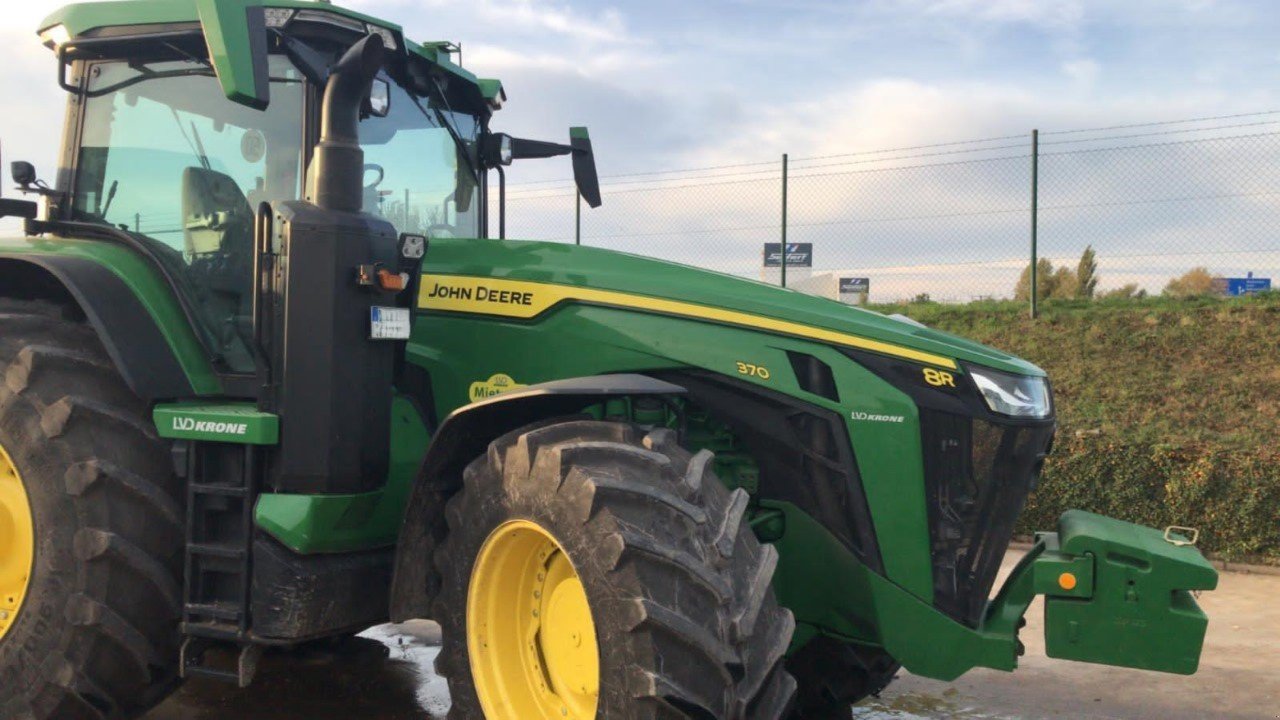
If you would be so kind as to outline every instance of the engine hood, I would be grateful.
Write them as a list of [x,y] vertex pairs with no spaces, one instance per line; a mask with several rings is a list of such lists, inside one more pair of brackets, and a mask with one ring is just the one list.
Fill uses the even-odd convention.
[[634,297],[637,308],[669,313],[670,309],[705,308],[708,321],[716,321],[728,311],[740,323],[788,334],[787,328],[804,327],[816,331],[812,336],[867,349],[885,346],[959,363],[973,363],[1017,374],[1043,376],[1045,372],[1029,362],[963,338],[861,308],[754,281],[674,263],[603,249],[547,242],[458,239],[432,239],[423,270],[429,276],[468,276],[557,286],[556,297],[572,299],[577,289],[582,299]]

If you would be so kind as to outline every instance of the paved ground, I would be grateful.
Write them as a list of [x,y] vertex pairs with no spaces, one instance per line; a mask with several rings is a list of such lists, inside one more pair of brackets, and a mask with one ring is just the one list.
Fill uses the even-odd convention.
[[[1212,618],[1200,671],[1195,676],[1185,677],[1049,660],[1044,657],[1040,604],[1032,605],[1022,637],[1029,650],[1016,674],[977,670],[953,683],[941,683],[904,674],[878,699],[866,702],[853,713],[858,720],[953,718],[1004,720],[1043,718],[1189,720],[1207,718],[1280,718],[1280,576],[1223,573],[1218,591],[1204,594],[1199,601]],[[243,692],[204,682],[192,682],[145,720],[322,720],[326,718],[360,718],[364,720],[419,720],[444,717],[449,704],[446,686],[431,670],[439,641],[438,628],[429,622],[375,628],[337,652],[320,648],[297,656],[267,656],[255,686]]]

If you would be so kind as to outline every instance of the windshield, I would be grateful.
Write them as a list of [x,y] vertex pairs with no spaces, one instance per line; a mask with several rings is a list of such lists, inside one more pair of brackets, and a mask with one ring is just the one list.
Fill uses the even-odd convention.
[[387,218],[401,233],[423,234],[432,237],[477,237],[479,233],[479,203],[476,197],[477,177],[475,167],[480,124],[474,116],[452,111],[437,92],[426,98],[416,97],[397,85],[391,84],[389,111],[385,117],[367,117],[359,125],[360,140],[365,154],[364,211]]
[[145,63],[99,62],[89,67],[88,91],[107,90],[104,94],[87,99],[72,204],[76,219],[108,223],[149,239],[172,269],[176,269],[203,320],[205,340],[234,373],[253,370],[251,311],[252,251],[254,210],[260,202],[299,198],[304,85],[300,74],[282,56],[271,56],[271,106],[261,112],[227,100],[211,69],[192,60]]

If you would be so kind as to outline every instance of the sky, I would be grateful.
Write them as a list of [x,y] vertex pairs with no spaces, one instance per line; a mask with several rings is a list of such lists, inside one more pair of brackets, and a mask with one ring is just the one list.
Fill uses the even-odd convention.
[[[570,125],[590,126],[602,176],[773,161],[784,152],[802,158],[1028,133],[1033,128],[1062,130],[1274,110],[1280,106],[1280,51],[1274,41],[1280,3],[1238,0],[739,0],[612,2],[551,0],[348,0],[347,6],[401,23],[412,39],[459,41],[464,65],[481,76],[502,78],[510,99],[493,126],[519,136],[560,140]],[[762,225],[776,206],[772,181],[752,191],[621,198],[610,216],[610,187],[606,179],[606,207],[590,220],[597,234],[619,236],[631,250],[701,246],[708,265],[732,262],[719,249],[735,242],[711,230]],[[6,99],[0,127],[5,159],[29,159],[50,178],[65,98],[53,83],[53,57],[33,35],[42,17],[62,3],[28,0],[7,6],[0,38],[10,57],[0,68],[0,89]],[[915,192],[924,206],[975,181],[941,174],[931,183],[906,182],[877,190],[881,206],[889,197],[905,204]],[[521,185],[568,177],[567,163],[540,160],[512,169],[514,215]],[[869,268],[911,262],[909,247],[891,256],[884,248],[907,241],[891,234],[843,253],[864,255]],[[848,188],[807,194],[815,223],[855,201]],[[564,209],[533,198],[526,200],[530,235],[549,222],[543,214]],[[706,231],[701,236],[669,236],[669,247],[642,238],[645,226]],[[963,257],[939,255],[940,242],[920,254],[943,264]],[[746,234],[754,258],[766,233]],[[677,259],[697,261],[688,251]],[[1008,185],[1020,194],[1021,180]]]

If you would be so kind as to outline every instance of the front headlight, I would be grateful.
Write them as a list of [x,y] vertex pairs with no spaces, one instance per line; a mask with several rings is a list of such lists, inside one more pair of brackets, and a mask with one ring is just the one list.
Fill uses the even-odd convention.
[[990,409],[994,412],[1016,417],[1035,418],[1044,418],[1049,416],[1052,410],[1049,388],[1045,378],[1010,374],[986,368],[969,367],[969,373]]

